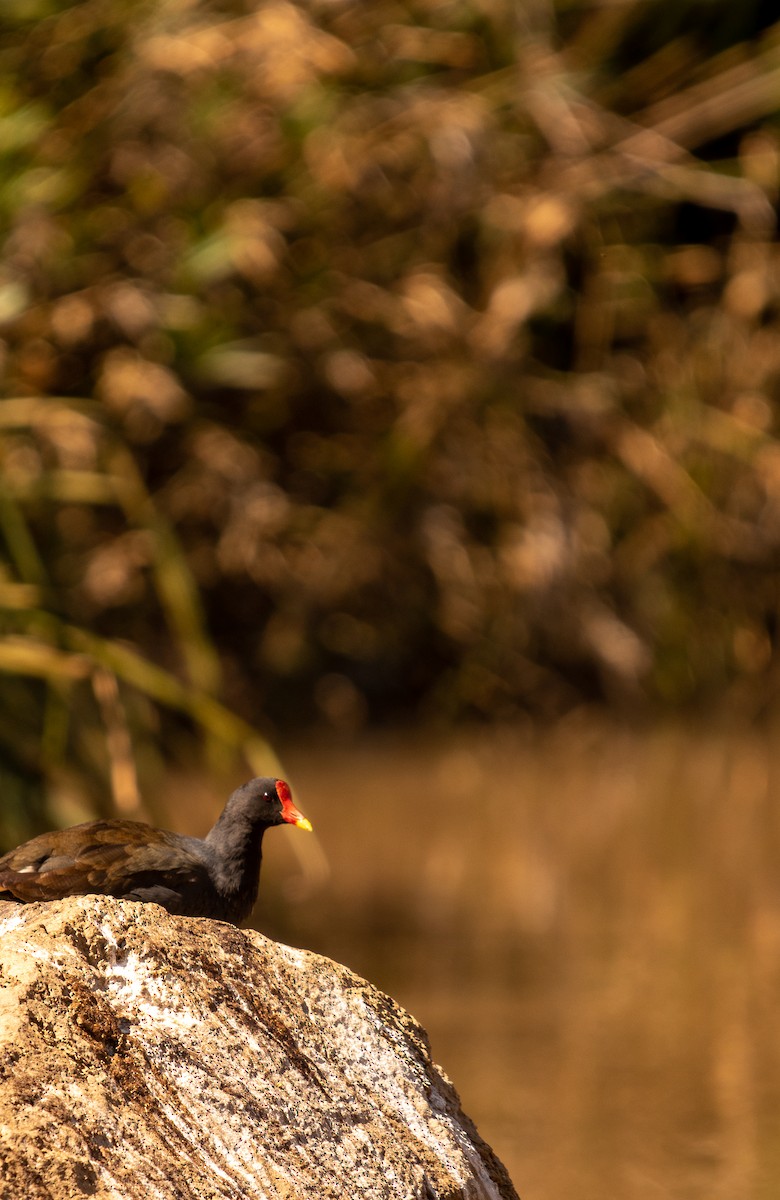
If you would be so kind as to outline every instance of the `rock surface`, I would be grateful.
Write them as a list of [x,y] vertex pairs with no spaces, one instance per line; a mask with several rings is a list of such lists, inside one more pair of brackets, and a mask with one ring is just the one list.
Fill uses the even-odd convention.
[[517,1197],[506,1172],[460,1109],[457,1094],[431,1061],[424,1030],[389,998],[331,960],[273,943],[259,934],[211,921],[172,917],[156,906],[87,895],[49,904],[0,907],[0,1196],[68,1200],[83,1196],[129,1200],[324,1200],[331,1197],[372,1200],[509,1200]]

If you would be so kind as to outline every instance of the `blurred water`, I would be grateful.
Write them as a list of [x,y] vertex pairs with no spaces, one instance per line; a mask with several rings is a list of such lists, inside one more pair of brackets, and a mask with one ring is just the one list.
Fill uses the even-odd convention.
[[[614,1198],[625,1200],[776,1197],[780,1167],[780,1046],[775,1033],[780,987],[780,805],[778,740],[766,733],[665,728],[638,734],[584,719],[543,735],[512,731],[443,743],[399,741],[352,747],[289,747],[283,756],[298,802],[315,824],[320,846],[293,830],[269,834],[258,923],[268,933],[343,960],[408,1007],[429,1031],[435,1057],[458,1086],[465,1108],[509,1169],[523,1200]],[[321,850],[331,872],[322,878]]]

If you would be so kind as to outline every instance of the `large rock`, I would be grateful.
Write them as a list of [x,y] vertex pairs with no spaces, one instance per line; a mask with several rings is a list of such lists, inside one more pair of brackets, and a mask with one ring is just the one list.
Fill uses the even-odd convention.
[[431,1060],[424,1030],[389,998],[331,960],[271,942],[259,934],[212,921],[171,917],[160,907],[91,896],[23,907],[0,905],[0,1196],[70,1200],[83,1195],[128,1200],[323,1200],[327,1198],[517,1200],[505,1170],[461,1111],[457,1094]]

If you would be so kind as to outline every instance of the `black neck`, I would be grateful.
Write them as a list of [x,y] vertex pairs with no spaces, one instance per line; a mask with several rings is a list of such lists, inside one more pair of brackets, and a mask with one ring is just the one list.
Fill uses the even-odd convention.
[[262,853],[262,841],[267,825],[256,820],[252,821],[247,814],[233,812],[229,814],[227,808],[206,838],[206,843],[213,855],[213,863],[219,888],[226,895],[240,893],[251,897],[253,902],[257,895]]

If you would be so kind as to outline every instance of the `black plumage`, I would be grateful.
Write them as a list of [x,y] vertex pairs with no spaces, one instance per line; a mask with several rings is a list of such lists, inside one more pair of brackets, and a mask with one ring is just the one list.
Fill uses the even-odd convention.
[[28,903],[93,893],[160,904],[172,914],[212,918],[240,924],[249,916],[257,898],[264,832],[272,826],[287,823],[310,830],[311,825],[294,806],[288,785],[282,780],[257,777],[231,793],[222,814],[205,839],[193,838],[128,820],[99,820],[37,836],[0,858],[0,899]]

